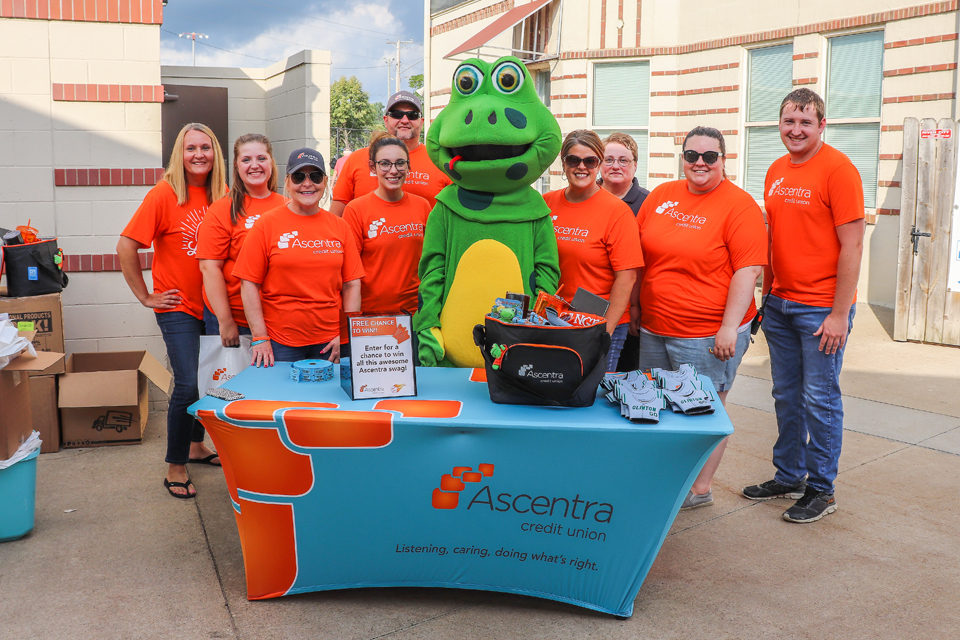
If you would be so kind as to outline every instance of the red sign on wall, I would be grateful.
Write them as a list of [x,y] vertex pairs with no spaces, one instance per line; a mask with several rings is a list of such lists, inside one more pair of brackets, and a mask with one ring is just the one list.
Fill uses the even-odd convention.
[[952,130],[948,129],[931,129],[929,130],[921,130],[920,135],[921,139],[928,139],[932,138],[937,139],[949,139],[952,135]]

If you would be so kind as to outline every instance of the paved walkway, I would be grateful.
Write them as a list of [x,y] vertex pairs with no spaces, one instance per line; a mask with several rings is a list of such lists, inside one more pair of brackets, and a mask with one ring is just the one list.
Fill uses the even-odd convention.
[[924,638],[957,638],[960,627],[960,510],[956,504],[960,480],[960,349],[892,342],[892,311],[860,305],[843,375],[847,428],[837,487],[838,511],[817,524],[792,525],[779,518],[789,501],[753,503],[739,496],[740,487],[772,477],[770,454],[776,431],[765,346],[761,339],[746,356],[727,407],[736,429],[714,484],[715,506],[680,514],[637,598],[633,617],[627,621],[550,601],[504,594],[438,589],[367,589],[299,595],[267,601],[247,602],[238,534],[221,472],[209,467],[191,469],[201,496],[194,502],[169,499],[163,486],[164,415],[152,414],[143,446],[76,450],[40,456],[36,530],[23,540],[0,544],[0,639],[229,638],[282,639],[637,638]]

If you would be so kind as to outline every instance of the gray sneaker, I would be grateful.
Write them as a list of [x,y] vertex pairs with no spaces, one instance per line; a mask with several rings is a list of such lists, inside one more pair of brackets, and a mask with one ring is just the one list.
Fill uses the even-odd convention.
[[742,490],[742,494],[747,498],[758,501],[764,501],[776,498],[787,498],[795,500],[802,498],[806,489],[806,484],[805,480],[801,480],[799,484],[795,486],[789,486],[781,484],[775,480],[771,480],[757,485],[753,485],[746,487]]
[[687,495],[681,506],[680,511],[690,510],[711,505],[715,502],[712,494],[712,490],[707,492],[706,494],[694,494],[691,489]]

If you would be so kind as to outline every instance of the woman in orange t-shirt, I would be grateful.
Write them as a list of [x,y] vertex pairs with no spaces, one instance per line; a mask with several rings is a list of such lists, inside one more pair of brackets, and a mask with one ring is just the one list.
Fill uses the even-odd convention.
[[250,330],[243,312],[239,279],[233,276],[232,272],[247,233],[261,215],[272,209],[283,206],[285,199],[277,193],[277,169],[270,140],[262,134],[251,133],[238,137],[234,145],[233,179],[230,194],[211,205],[199,230],[197,256],[203,277],[203,315],[207,335],[219,335],[224,347],[238,346],[240,334],[250,335]]
[[566,188],[545,194],[544,200],[551,209],[558,246],[560,269],[560,295],[571,300],[579,287],[608,300],[607,330],[611,335],[611,347],[608,355],[607,370],[614,371],[628,330],[630,295],[637,277],[637,269],[644,265],[637,227],[631,209],[621,199],[602,189],[597,183],[597,173],[604,154],[604,147],[599,137],[590,130],[575,130],[565,137],[561,151],[565,177],[569,184]]
[[[683,167],[685,179],[662,184],[649,194],[636,217],[646,264],[632,298],[631,323],[640,333],[640,368],[676,369],[683,364],[693,364],[699,373],[710,378],[724,404],[740,362],[749,345],[751,321],[757,313],[754,300],[755,283],[767,261],[767,237],[761,211],[751,196],[726,179],[724,167],[725,142],[719,130],[699,126],[688,133],[683,145]],[[726,446],[726,438],[714,449],[680,508],[689,509],[713,504],[711,483]]]
[[233,275],[241,280],[241,294],[245,315],[252,333],[253,365],[273,366],[275,361],[289,362],[323,357],[339,363],[340,347],[339,326],[341,305],[345,312],[360,311],[360,280],[364,274],[352,233],[345,222],[319,206],[327,184],[324,160],[318,151],[302,147],[292,152],[288,160],[285,189],[290,198],[288,204],[269,211],[258,220],[248,234],[233,270]]
[[[213,132],[205,125],[193,123],[184,126],[176,139],[167,169],[161,181],[150,190],[122,233],[117,248],[122,272],[128,285],[142,305],[154,309],[174,375],[174,390],[170,397],[167,419],[168,438],[166,460],[169,466],[164,485],[173,497],[186,499],[197,495],[184,466],[188,461],[218,465],[220,460],[204,443],[205,430],[186,410],[199,397],[197,377],[200,336],[203,332],[201,283],[202,277],[195,256],[197,249],[197,231],[211,202],[221,199],[226,191],[223,155]],[[154,260],[152,268],[153,292],[147,290],[137,252],[153,244]]]
[[377,189],[348,203],[343,218],[352,229],[365,274],[361,286],[361,308],[364,312],[413,313],[417,311],[419,279],[418,268],[423,246],[423,232],[431,207],[425,198],[402,191],[409,164],[409,153],[403,141],[384,132],[372,140],[369,148],[371,172],[376,172],[378,183]]

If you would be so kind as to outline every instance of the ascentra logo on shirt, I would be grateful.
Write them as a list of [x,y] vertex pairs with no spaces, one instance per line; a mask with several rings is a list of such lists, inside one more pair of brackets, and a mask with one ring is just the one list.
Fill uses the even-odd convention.
[[788,187],[783,185],[785,178],[780,178],[772,184],[767,196],[772,197],[775,195],[784,197],[784,202],[790,204],[798,204],[809,205],[812,194],[808,188],[804,187]]
[[379,235],[397,235],[397,239],[413,237],[422,237],[424,228],[423,223],[410,223],[391,225],[385,225],[385,218],[380,218],[372,221],[368,227],[367,236],[371,239],[375,238]]
[[407,173],[404,183],[409,184],[413,183],[421,185],[425,185],[429,184],[430,174],[425,172],[413,171],[412,170]]
[[555,215],[551,217],[554,223],[555,233],[558,240],[577,242],[585,242],[585,238],[589,237],[589,229],[577,227],[558,226],[556,223],[558,216]]
[[315,239],[311,240],[298,238],[300,232],[296,231],[280,234],[277,245],[278,249],[296,248],[320,250],[314,253],[324,253],[328,252],[337,253],[342,253],[342,245],[340,241],[335,239]]
[[251,229],[254,224],[261,216],[259,215],[255,215],[249,216],[245,218],[245,229]]
[[677,222],[677,227],[685,227],[695,229],[700,229],[707,221],[706,217],[682,213],[675,208],[680,203],[677,201],[665,201],[656,208],[655,213],[674,218]]

